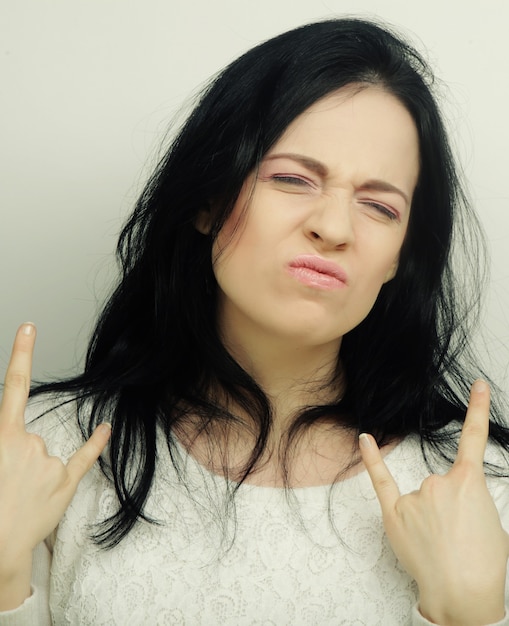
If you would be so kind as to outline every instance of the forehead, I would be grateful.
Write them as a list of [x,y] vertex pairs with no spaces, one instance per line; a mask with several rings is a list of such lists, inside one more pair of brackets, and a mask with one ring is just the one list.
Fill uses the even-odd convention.
[[287,152],[303,154],[323,162],[333,177],[358,176],[389,178],[391,183],[402,185],[412,192],[417,182],[419,167],[419,142],[417,130],[412,117],[401,101],[381,87],[353,85],[341,89],[316,102],[293,121],[269,153]]

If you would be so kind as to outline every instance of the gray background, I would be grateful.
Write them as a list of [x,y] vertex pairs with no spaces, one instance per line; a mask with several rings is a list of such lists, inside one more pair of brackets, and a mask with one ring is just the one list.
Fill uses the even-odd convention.
[[173,115],[188,110],[190,97],[205,80],[237,55],[262,40],[287,29],[315,19],[344,14],[379,17],[398,27],[425,53],[442,81],[443,105],[470,191],[488,235],[492,259],[492,278],[487,291],[484,335],[477,340],[496,380],[508,391],[509,337],[509,123],[506,116],[509,99],[508,41],[509,5],[505,0],[430,0],[419,3],[407,0],[253,0],[81,0],[17,0],[0,4],[0,165],[0,376],[6,366],[15,328],[26,319],[36,322],[39,332],[34,368],[35,378],[71,374],[82,360],[91,323],[116,273],[112,253],[118,231],[154,162]]

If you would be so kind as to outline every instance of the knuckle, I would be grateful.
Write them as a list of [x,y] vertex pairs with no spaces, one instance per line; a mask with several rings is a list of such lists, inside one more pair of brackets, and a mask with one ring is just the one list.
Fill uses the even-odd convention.
[[391,480],[386,476],[382,476],[384,477],[380,477],[377,481],[377,486],[380,492],[381,491],[387,491],[392,488],[393,484]]
[[476,438],[482,438],[486,437],[487,432],[488,428],[488,424],[476,422],[469,422],[464,424],[463,431],[464,434],[471,438],[475,437]]
[[467,457],[463,457],[458,464],[460,468],[463,475],[475,472],[476,474],[479,468],[479,464],[471,458]]
[[46,445],[42,437],[36,434],[32,433],[27,433],[27,441],[30,449],[33,453],[40,454],[47,454],[47,450]]
[[80,481],[83,476],[88,472],[92,465],[92,463],[86,451],[84,453],[83,448],[74,454],[76,455],[71,458],[69,462],[68,467],[73,478],[76,483]]
[[464,485],[472,485],[480,479],[483,483],[485,481],[484,470],[482,465],[467,457],[462,457],[455,465],[451,471],[458,483]]
[[422,483],[420,491],[424,493],[433,493],[440,489],[443,483],[443,476],[442,476],[436,474],[432,474],[426,477]]
[[80,454],[76,457],[75,462],[76,460],[75,465],[82,473],[85,473],[89,469],[91,465],[89,455],[87,454]]
[[397,516],[401,518],[404,518],[409,508],[412,504],[412,499],[411,494],[407,494],[400,497],[396,502],[394,506],[394,511]]
[[8,371],[6,375],[4,385],[5,389],[17,391],[21,390],[28,393],[30,385],[28,377],[24,373],[15,371]]
[[379,491],[383,491],[388,490],[392,488],[394,483],[392,477],[384,471],[385,472],[380,471],[374,478],[374,483]]
[[64,471],[64,467],[60,458],[55,456],[48,456],[48,467],[53,473],[53,474],[58,476],[62,478]]
[[24,335],[20,335],[16,340],[14,352],[17,353],[27,354],[31,354],[33,350],[33,342],[30,337]]

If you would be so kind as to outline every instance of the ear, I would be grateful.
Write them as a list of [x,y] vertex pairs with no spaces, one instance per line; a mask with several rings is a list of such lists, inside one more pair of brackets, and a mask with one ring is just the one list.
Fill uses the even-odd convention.
[[212,222],[212,218],[210,206],[199,211],[194,222],[194,225],[197,231],[204,235],[209,235],[211,230]]
[[390,282],[395,276],[397,272],[399,265],[399,257],[397,257],[390,268],[387,272],[384,278],[384,284]]

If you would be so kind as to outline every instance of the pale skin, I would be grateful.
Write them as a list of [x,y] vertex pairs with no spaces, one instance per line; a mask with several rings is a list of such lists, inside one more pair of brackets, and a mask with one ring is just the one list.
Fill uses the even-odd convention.
[[[271,400],[273,411],[269,450],[248,481],[269,486],[281,486],[284,479],[277,453],[282,436],[301,407],[331,402],[343,393],[341,380],[336,379],[337,358],[343,336],[362,321],[372,307],[383,285],[395,276],[411,210],[411,201],[419,173],[418,135],[411,115],[394,96],[377,87],[349,85],[318,101],[295,119],[263,158],[258,169],[247,178],[233,210],[213,245],[213,265],[218,287],[218,322],[222,342],[243,368],[253,376]],[[314,425],[293,456],[291,485],[302,487],[335,482],[339,472],[346,469],[356,448],[356,434],[326,424]],[[326,289],[296,279],[288,269],[293,260],[303,255],[331,263],[347,276],[343,287]],[[193,439],[193,432],[187,439],[194,443],[189,451],[201,462],[221,469],[223,449],[210,450],[209,442]],[[228,465],[239,467],[248,460],[254,441],[248,439],[242,455],[242,440],[228,448]],[[203,209],[195,226],[204,234],[209,233],[213,211]],[[239,413],[249,424],[250,416]]]
[[[343,382],[324,388],[335,368],[342,336],[361,322],[375,300],[382,285],[394,276],[409,217],[411,198],[418,174],[417,134],[411,116],[396,99],[379,89],[345,90],[312,106],[303,116],[294,121],[263,162],[257,181],[249,180],[245,195],[241,194],[232,224],[242,216],[252,182],[256,182],[246,217],[237,231],[218,238],[214,269],[221,292],[218,315],[223,342],[241,364],[258,381],[274,405],[273,447],[277,450],[278,440],[294,410],[335,398]],[[370,434],[361,438],[359,470],[367,469],[381,505],[386,532],[396,556],[418,584],[421,614],[437,624],[471,626],[493,623],[503,618],[506,565],[509,553],[509,542],[484,479],[483,457],[488,435],[489,390],[483,386],[473,389],[459,447],[458,458],[447,475],[427,478],[418,492],[401,496],[379,450]],[[0,515],[0,611],[17,607],[30,595],[31,550],[56,528],[81,479],[97,460],[109,437],[110,427],[100,425],[86,444],[66,464],[48,455],[41,439],[26,432],[24,422],[35,334],[34,325],[23,325],[16,337],[0,411],[0,512],[9,511],[8,519]],[[356,445],[351,433],[322,424],[313,429],[299,450],[291,483],[301,486],[333,483],[341,469],[337,460],[348,462]],[[287,270],[289,261],[305,253],[339,264],[349,277],[345,286],[328,291],[297,281]],[[266,486],[277,486],[280,472],[277,455],[272,455],[247,479]],[[205,212],[196,227],[206,234],[208,217]],[[200,440],[189,451],[200,458]]]
[[98,426],[88,441],[70,459],[66,466],[56,457],[49,456],[41,437],[26,432],[24,416],[30,385],[32,358],[36,332],[33,324],[25,324],[17,332],[9,365],[6,374],[4,391],[0,407],[0,511],[9,513],[0,515],[0,611],[14,609],[30,596],[30,586],[33,549],[55,529],[74,495],[80,481],[98,459],[110,436],[111,428],[107,425]]
[[[425,478],[419,491],[402,496],[384,461],[373,437],[367,434],[360,435],[360,453],[381,505],[385,529],[393,550],[403,566],[419,585],[419,609],[428,620],[444,626],[476,626],[496,622],[503,618],[506,566],[509,555],[509,537],[502,527],[496,508],[486,485],[483,468],[483,460],[488,434],[489,408],[489,387],[479,380],[473,387],[455,463],[447,474]],[[11,511],[11,516],[0,516],[0,611],[14,609],[30,596],[31,556],[34,547],[54,530],[70,502],[80,481],[94,464],[107,443],[111,430],[107,424],[98,426],[86,444],[74,454],[65,466],[58,458],[48,456],[42,439],[25,431],[24,412],[28,395],[35,331],[33,325],[23,325],[17,333],[5,380],[5,387],[0,409],[0,511]]]
[[488,436],[489,414],[489,386],[483,381],[476,381],[472,388],[469,405],[461,435],[456,460],[447,474],[430,476],[424,480],[419,491],[402,495],[381,456],[373,436],[366,434],[360,436],[360,449],[364,464],[370,476],[381,506],[386,534],[396,555],[403,566],[419,585],[419,610],[428,620],[437,624],[456,626],[476,626],[498,622],[504,617],[504,594],[507,562],[509,554],[509,537],[502,527],[497,510],[486,485],[483,461]]

